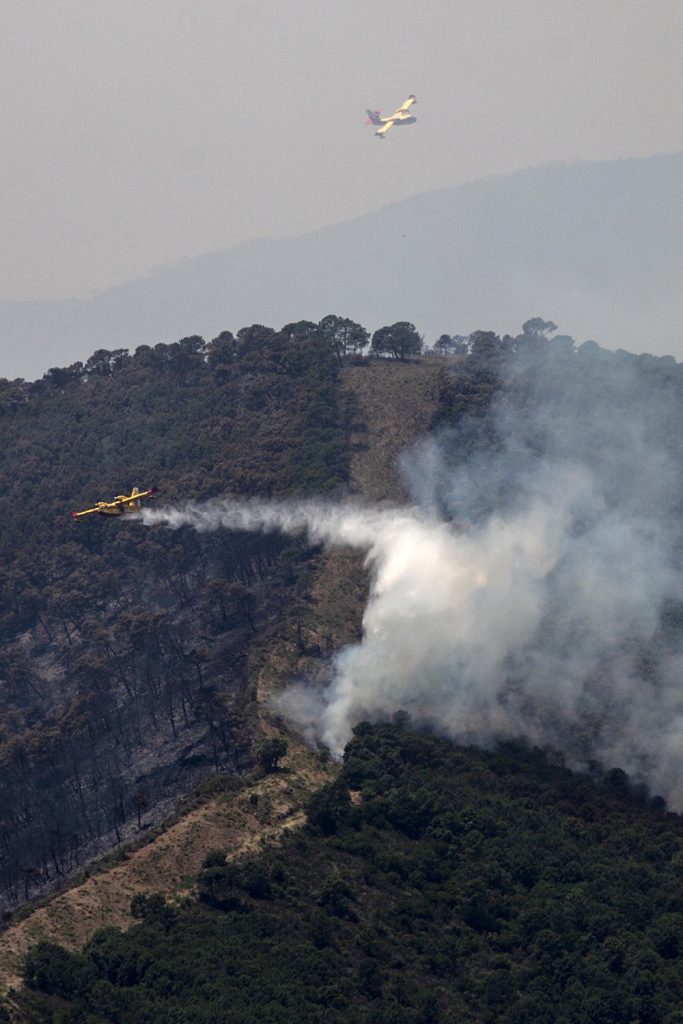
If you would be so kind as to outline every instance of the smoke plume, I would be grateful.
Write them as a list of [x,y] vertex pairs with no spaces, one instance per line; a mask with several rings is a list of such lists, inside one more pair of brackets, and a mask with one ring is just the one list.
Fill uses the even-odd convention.
[[562,751],[576,767],[595,759],[626,770],[681,808],[683,804],[683,649],[666,623],[683,597],[678,559],[683,537],[678,523],[683,491],[671,430],[680,421],[678,388],[663,373],[644,374],[636,360],[601,359],[580,351],[507,365],[505,396],[488,416],[496,426],[495,443],[478,444],[476,427],[465,423],[425,440],[403,460],[413,502],[406,508],[367,507],[351,503],[220,501],[143,512],[144,523],[214,529],[306,531],[314,542],[364,550],[372,582],[360,641],[335,657],[332,682],[322,694],[295,684],[281,699],[281,708],[339,755],[357,721],[407,710],[414,720],[460,741],[488,744],[517,736]]

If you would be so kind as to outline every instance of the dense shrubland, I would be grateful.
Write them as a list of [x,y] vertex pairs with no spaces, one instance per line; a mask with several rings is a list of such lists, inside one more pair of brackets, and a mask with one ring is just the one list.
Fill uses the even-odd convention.
[[125,933],[110,928],[99,931],[81,953],[69,953],[47,943],[34,948],[26,964],[29,1016],[36,1021],[200,1024],[220,1020],[272,1022],[435,1022],[505,1024],[678,1024],[683,993],[683,831],[680,820],[617,772],[577,776],[539,751],[512,744],[487,753],[411,732],[405,715],[398,724],[359,727],[346,752],[341,776],[311,800],[308,828],[255,858],[226,864],[224,851],[208,851],[198,883],[198,900],[172,906],[156,895],[138,898],[133,910],[140,923]]

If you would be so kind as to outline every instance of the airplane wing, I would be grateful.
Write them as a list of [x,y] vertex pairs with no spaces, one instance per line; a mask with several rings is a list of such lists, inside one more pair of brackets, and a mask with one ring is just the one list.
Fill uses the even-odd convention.
[[140,492],[135,487],[130,496],[124,496],[121,500],[121,504],[126,504],[139,502],[140,499],[152,496],[157,493],[157,487],[153,487],[144,491]]
[[135,511],[139,506],[139,499],[154,495],[157,491],[157,487],[153,487],[145,491],[139,492],[136,487],[130,495],[118,495],[112,502],[101,502],[95,507],[78,512],[72,512],[71,517],[75,519],[79,519],[85,516],[96,513],[113,516],[120,514],[130,505]]
[[416,101],[415,95],[411,95],[393,114],[391,118],[406,114],[409,112],[410,108]]
[[388,131],[394,123],[393,119],[386,119],[385,123],[373,134],[380,137],[384,137]]
[[72,511],[70,516],[74,519],[79,519],[90,514],[99,513],[102,507],[98,506],[93,508],[87,509],[79,512],[77,511]]
[[130,495],[117,495],[116,497],[110,504],[117,507],[129,505],[137,505],[141,499],[151,496],[157,492],[157,488],[155,487],[141,492],[135,487]]

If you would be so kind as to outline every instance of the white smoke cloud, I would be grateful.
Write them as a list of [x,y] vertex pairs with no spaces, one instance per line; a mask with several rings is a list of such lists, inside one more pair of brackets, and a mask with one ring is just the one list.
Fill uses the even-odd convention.
[[363,621],[363,641],[342,650],[334,660],[332,682],[322,694],[296,684],[280,698],[280,708],[339,755],[357,721],[407,710],[415,721],[460,741],[490,744],[503,737],[522,737],[563,751],[575,766],[596,758],[636,775],[678,807],[683,806],[683,656],[661,641],[661,615],[666,603],[683,595],[673,553],[678,535],[661,504],[672,468],[666,455],[652,447],[651,429],[633,420],[634,404],[625,405],[626,438],[608,409],[609,431],[619,442],[594,455],[584,423],[578,431],[568,394],[564,405],[555,394],[555,419],[546,421],[547,408],[536,397],[534,430],[543,414],[544,451],[531,454],[524,434],[530,424],[515,424],[509,407],[499,412],[509,439],[501,452],[452,468],[445,441],[429,438],[410,456],[405,467],[413,486],[414,504],[409,508],[367,507],[347,503],[223,501],[143,511],[144,523],[212,529],[306,531],[314,542],[363,549],[371,575],[371,590]]

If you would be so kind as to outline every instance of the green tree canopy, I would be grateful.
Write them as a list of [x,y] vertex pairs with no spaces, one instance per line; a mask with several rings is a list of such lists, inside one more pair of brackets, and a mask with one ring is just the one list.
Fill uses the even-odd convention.
[[344,356],[360,354],[368,343],[369,335],[366,329],[352,320],[334,315],[328,315],[320,321],[318,328],[320,335],[331,347],[337,357],[341,360]]
[[372,335],[371,349],[372,354],[382,356],[387,355],[397,359],[403,359],[412,355],[419,355],[422,350],[422,339],[413,324],[408,322],[397,322],[391,325],[380,328]]
[[280,761],[286,756],[288,749],[288,744],[282,737],[274,737],[263,741],[260,745],[258,751],[258,761],[263,770],[269,774],[277,770]]

